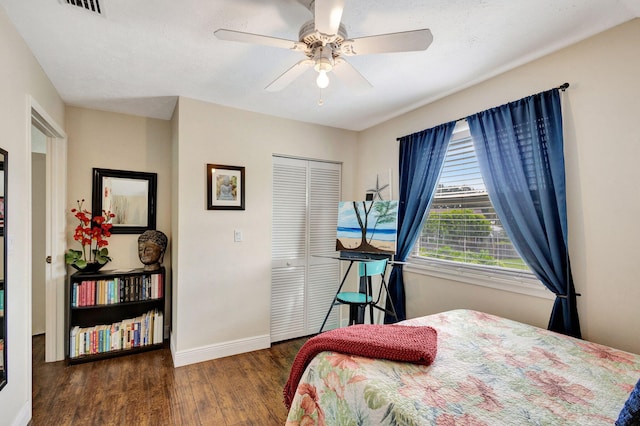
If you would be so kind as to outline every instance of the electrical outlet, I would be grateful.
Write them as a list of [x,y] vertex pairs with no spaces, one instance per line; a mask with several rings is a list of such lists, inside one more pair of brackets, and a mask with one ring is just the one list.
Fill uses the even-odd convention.
[[242,231],[237,229],[235,230],[234,231],[234,242],[241,242],[243,238]]

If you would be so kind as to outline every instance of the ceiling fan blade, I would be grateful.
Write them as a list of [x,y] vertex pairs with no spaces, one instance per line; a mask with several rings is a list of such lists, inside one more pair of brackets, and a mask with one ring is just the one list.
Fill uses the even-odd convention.
[[306,47],[305,44],[295,41],[255,34],[225,29],[218,29],[213,34],[219,39],[227,41],[232,41],[250,43],[263,45],[287,49],[298,50],[302,47]]
[[315,29],[321,33],[328,35],[334,35],[338,33],[344,7],[345,0],[315,0],[314,10],[315,24]]
[[337,77],[353,90],[358,91],[362,91],[373,87],[371,83],[355,68],[347,61],[343,58],[339,57],[335,59],[333,71]]
[[264,89],[268,91],[273,92],[281,90],[287,86],[306,71],[314,65],[313,61],[309,59],[305,59],[300,61],[294,65],[278,77]]
[[429,47],[433,40],[432,32],[428,29],[418,30],[387,34],[365,37],[349,40],[344,42],[342,47],[342,53],[346,55],[359,55],[398,52],[416,51],[425,50]]

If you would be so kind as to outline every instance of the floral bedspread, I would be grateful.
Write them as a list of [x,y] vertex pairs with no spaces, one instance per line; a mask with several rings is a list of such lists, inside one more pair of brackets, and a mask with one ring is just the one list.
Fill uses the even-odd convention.
[[629,394],[640,377],[640,356],[601,345],[564,336],[531,326],[475,311],[456,310],[405,321],[406,325],[430,325],[438,331],[438,353],[432,365],[426,366],[371,359],[323,351],[308,366],[300,382],[287,419],[287,425],[467,425],[471,426],[522,425],[613,425]]

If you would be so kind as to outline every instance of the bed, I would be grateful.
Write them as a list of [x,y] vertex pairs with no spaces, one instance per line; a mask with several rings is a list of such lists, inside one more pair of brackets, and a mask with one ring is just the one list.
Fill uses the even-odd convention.
[[401,325],[430,326],[437,331],[437,354],[430,366],[361,357],[325,351],[314,357],[304,371],[295,391],[287,419],[287,425],[310,424],[344,425],[515,425],[613,425],[636,383],[640,384],[640,356],[601,345],[565,336],[535,327],[495,316],[470,310],[456,310],[404,321]]

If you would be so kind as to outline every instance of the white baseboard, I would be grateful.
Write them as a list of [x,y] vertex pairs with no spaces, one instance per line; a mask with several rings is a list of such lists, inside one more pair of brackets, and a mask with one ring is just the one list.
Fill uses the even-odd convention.
[[238,354],[249,352],[256,350],[265,349],[270,347],[270,335],[263,335],[205,346],[179,351],[175,350],[173,335],[170,343],[174,367],[179,367],[196,363]]
[[175,353],[176,353],[174,337],[172,330],[169,333],[169,340],[170,350],[172,358],[173,363],[174,367],[176,364]]
[[13,424],[15,426],[27,426],[30,421],[32,416],[32,412],[31,399],[28,400],[20,411],[18,415]]

